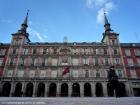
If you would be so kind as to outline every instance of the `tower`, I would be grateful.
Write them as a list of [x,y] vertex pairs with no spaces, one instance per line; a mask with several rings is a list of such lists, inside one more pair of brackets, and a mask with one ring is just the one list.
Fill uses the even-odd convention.
[[28,10],[25,18],[22,24],[21,23],[21,28],[18,30],[19,31],[13,34],[12,35],[12,40],[11,44],[14,45],[18,46],[21,45],[25,44],[29,42],[30,42],[29,35],[27,32],[28,24],[28,18],[29,10]]
[[18,62],[22,62],[22,60],[20,58],[21,54],[23,51],[23,45],[28,44],[26,43],[30,42],[29,35],[27,32],[28,22],[28,15],[29,11],[28,10],[25,18],[22,24],[21,23],[21,28],[16,33],[12,34],[12,39],[11,44],[9,48],[9,51],[8,51],[6,63],[4,69],[4,75],[2,76],[15,77],[16,77],[17,73],[17,69],[19,65]]
[[105,25],[104,23],[105,30],[103,34],[102,43],[103,43],[108,46],[108,53],[109,51],[111,65],[114,65],[117,70],[116,70],[118,75],[122,73],[123,74],[122,77],[126,77],[126,72],[124,68],[123,57],[121,56],[122,54],[120,46],[119,38],[119,34],[115,32],[113,32],[112,28],[111,30],[111,25],[106,15],[106,13],[104,13],[104,15]]

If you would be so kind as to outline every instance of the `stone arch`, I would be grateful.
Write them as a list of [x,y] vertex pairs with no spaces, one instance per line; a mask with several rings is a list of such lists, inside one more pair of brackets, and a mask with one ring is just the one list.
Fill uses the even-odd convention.
[[48,96],[51,97],[56,97],[57,87],[56,83],[51,83],[49,87],[49,92]]
[[74,83],[72,86],[72,96],[75,97],[80,97],[80,85],[78,83]]
[[4,83],[2,91],[2,96],[7,97],[10,95],[11,88],[11,84],[9,82],[5,82],[7,83]]
[[22,94],[21,88],[22,90],[22,84],[21,83],[17,83],[15,89],[14,96],[17,97],[21,97],[23,93]]
[[39,83],[38,86],[37,93],[37,97],[44,97],[45,89],[45,84],[43,83]]
[[29,83],[26,85],[26,89],[25,96],[28,97],[32,97],[33,93],[33,83]]
[[68,84],[66,83],[62,83],[61,88],[61,96],[63,97],[67,97],[68,95]]
[[103,95],[103,88],[101,83],[96,83],[96,96],[98,97],[102,97]]
[[90,83],[85,83],[84,86],[84,96],[87,97],[91,97],[92,96],[91,91],[91,87]]

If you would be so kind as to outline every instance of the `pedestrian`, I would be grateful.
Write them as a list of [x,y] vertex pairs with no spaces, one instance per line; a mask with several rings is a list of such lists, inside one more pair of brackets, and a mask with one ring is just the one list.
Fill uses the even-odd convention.
[[108,74],[108,79],[110,86],[110,95],[112,96],[116,95],[114,96],[119,97],[119,90],[118,92],[119,88],[119,84],[118,77],[115,71],[115,67],[113,66],[112,65],[109,69]]

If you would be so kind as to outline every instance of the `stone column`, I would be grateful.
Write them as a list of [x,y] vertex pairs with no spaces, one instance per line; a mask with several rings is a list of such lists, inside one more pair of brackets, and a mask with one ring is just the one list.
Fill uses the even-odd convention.
[[92,82],[91,85],[92,96],[95,97],[96,97],[95,92],[95,82]]
[[72,83],[70,81],[68,84],[68,96],[71,97],[72,93]]
[[56,96],[59,97],[60,95],[60,83],[58,81],[57,85]]
[[48,95],[48,83],[45,83],[45,94],[44,94],[46,98]]
[[84,97],[84,89],[83,82],[81,82],[80,85],[80,97]]
[[102,96],[107,97],[108,96],[107,91],[107,82],[104,82],[102,83],[103,87],[103,93],[104,95]]
[[131,86],[129,82],[126,82],[125,85],[126,92],[127,96],[134,96],[133,89],[132,90]]
[[33,96],[31,97],[36,97],[37,95],[37,83],[35,81],[33,84]]
[[23,98],[25,96],[26,88],[26,83],[24,81],[22,84],[22,90],[21,88],[22,96]]
[[14,96],[15,86],[15,82],[12,82],[11,85],[10,96],[9,94],[10,97]]

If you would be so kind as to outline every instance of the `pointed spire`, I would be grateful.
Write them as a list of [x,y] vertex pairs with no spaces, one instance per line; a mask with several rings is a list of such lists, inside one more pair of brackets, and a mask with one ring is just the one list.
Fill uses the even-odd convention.
[[105,26],[105,32],[110,31],[111,31],[110,24],[107,18],[105,11],[104,10],[104,15],[105,23],[104,28]]
[[29,10],[27,10],[27,12],[24,22],[22,23],[20,31],[26,32],[26,30],[28,26],[28,18]]

